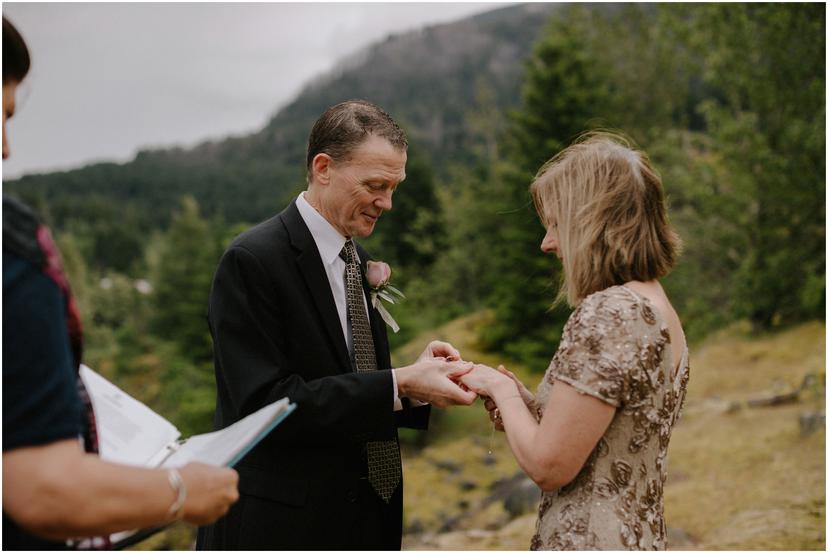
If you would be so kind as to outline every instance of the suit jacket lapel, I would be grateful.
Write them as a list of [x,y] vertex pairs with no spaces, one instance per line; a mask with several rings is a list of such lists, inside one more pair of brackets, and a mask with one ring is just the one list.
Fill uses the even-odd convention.
[[330,284],[317,248],[312,236],[293,201],[283,213],[283,220],[290,237],[292,246],[297,250],[297,263],[307,285],[321,320],[345,372],[350,372],[351,364],[338,313],[330,288]]

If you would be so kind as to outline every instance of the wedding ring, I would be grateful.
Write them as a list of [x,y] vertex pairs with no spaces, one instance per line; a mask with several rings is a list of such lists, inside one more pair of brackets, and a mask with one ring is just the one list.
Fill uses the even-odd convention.
[[498,408],[496,408],[493,413],[494,419],[495,421],[499,421],[501,420],[501,416],[500,412]]

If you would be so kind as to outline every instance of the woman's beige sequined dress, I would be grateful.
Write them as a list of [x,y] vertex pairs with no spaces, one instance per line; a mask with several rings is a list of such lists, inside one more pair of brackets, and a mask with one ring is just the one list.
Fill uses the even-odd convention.
[[663,487],[666,480],[666,456],[672,428],[679,415],[689,378],[688,354],[685,348],[676,373],[667,325],[648,301],[624,286],[615,286],[588,296],[572,314],[565,327],[560,345],[535,396],[540,416],[555,380],[562,381],[617,408],[614,419],[574,480],[557,491],[543,493],[535,535],[531,542],[531,549],[581,550],[588,549],[666,549],[666,536],[663,514]]

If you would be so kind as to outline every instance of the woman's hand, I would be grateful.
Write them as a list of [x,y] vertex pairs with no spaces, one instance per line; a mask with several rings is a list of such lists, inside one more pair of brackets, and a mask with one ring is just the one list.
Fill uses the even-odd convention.
[[534,404],[534,394],[526,388],[526,386],[510,371],[500,364],[497,369],[497,370],[503,374],[510,377],[515,384],[520,395],[526,405],[530,407]]
[[470,390],[481,396],[485,396],[491,398],[495,397],[495,390],[502,387],[507,386],[511,387],[513,385],[509,377],[498,371],[486,365],[480,364],[474,364],[474,369],[461,377],[459,381]]
[[211,523],[226,514],[232,504],[236,502],[239,496],[237,488],[238,480],[238,475],[235,470],[223,467],[215,467],[199,463],[190,463],[179,470],[182,479],[187,491],[187,497],[183,507],[182,517],[186,522],[196,525],[202,525]]
[[490,420],[493,424],[494,429],[498,431],[504,432],[505,430],[500,412],[495,403],[491,398],[484,398],[484,407],[486,408]]
[[[532,410],[534,403],[534,394],[528,390],[524,384],[510,371],[502,365],[498,365],[497,370],[511,379],[514,383],[518,392],[526,405]],[[505,431],[500,413],[495,401],[488,397],[484,401],[484,405],[496,431]]]

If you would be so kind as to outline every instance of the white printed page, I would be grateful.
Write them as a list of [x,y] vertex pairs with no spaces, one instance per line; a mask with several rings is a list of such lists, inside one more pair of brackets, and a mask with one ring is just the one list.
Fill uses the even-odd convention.
[[99,437],[100,455],[104,460],[137,466],[148,466],[152,459],[157,457],[159,452],[178,439],[180,432],[168,421],[83,364],[79,372],[92,401],[95,412]]
[[180,467],[189,462],[195,461],[216,466],[226,466],[239,459],[238,457],[254,446],[273,425],[278,420],[293,408],[286,397],[274,403],[266,406],[231,425],[219,431],[194,436],[186,440],[174,454],[167,458],[161,466],[166,467]]

